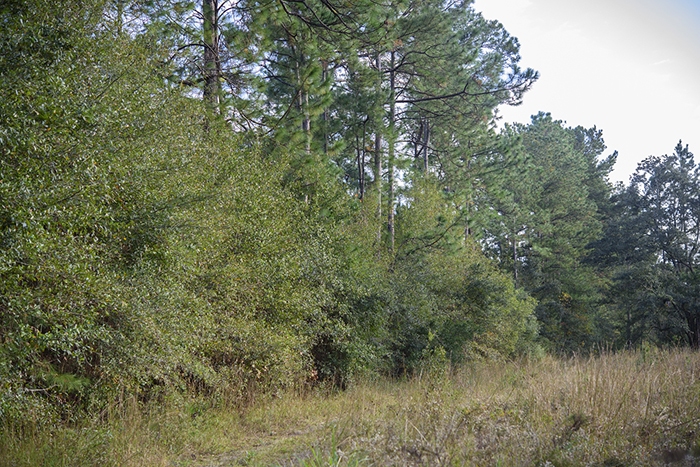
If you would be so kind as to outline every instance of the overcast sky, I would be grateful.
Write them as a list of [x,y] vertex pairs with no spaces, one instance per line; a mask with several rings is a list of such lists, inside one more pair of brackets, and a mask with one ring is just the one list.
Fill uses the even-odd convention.
[[540,72],[540,78],[525,96],[522,106],[501,108],[500,112],[505,122],[530,122],[530,116],[540,111],[550,112],[555,119],[566,121],[569,126],[597,127],[602,130],[608,148],[606,155],[616,149],[620,154],[611,179],[627,183],[638,162],[650,155],[660,155],[672,152],[680,138],[700,160],[700,0],[476,0],[473,7],[487,18],[499,20],[511,34],[519,39],[521,47],[521,66],[533,68]]

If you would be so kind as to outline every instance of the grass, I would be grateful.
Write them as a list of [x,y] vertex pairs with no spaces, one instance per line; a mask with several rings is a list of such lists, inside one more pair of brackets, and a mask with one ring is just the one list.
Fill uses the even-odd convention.
[[478,363],[451,371],[434,371],[409,380],[396,381],[384,380],[359,383],[343,393],[316,390],[261,400],[244,408],[210,407],[203,401],[172,400],[150,411],[135,403],[125,404],[80,427],[64,427],[51,430],[16,430],[6,427],[0,435],[0,466],[238,466],[409,466],[430,465],[519,466],[523,465],[564,466],[700,465],[700,353],[685,350],[610,353],[598,357]]

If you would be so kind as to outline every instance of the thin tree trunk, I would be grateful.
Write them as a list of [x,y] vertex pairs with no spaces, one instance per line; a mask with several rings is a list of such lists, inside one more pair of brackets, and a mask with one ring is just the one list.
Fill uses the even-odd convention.
[[390,109],[389,114],[388,156],[387,170],[388,176],[387,224],[389,236],[389,251],[393,256],[395,244],[395,227],[394,223],[395,219],[394,215],[395,193],[394,167],[395,159],[395,78],[395,54],[392,50],[390,65],[390,90],[389,105]]
[[[465,209],[466,213],[465,220],[465,226],[464,233],[465,245],[472,233],[471,226],[471,210],[473,202],[472,195],[473,182],[472,186],[467,193],[465,201]],[[467,163],[466,171],[468,179],[471,180],[471,159]]]
[[424,130],[423,126],[424,124],[424,120],[421,116],[420,120],[420,124],[418,132],[416,139],[415,147],[415,151],[414,158],[417,159],[422,156],[422,149],[423,149],[422,145]]
[[311,153],[311,144],[312,140],[311,129],[310,115],[309,108],[309,93],[305,85],[303,92],[304,99],[303,102],[304,116],[302,126],[306,136],[305,149],[306,153],[309,154]]
[[[328,155],[328,131],[329,111],[327,106],[325,106],[322,114],[323,134],[323,151],[324,155]],[[328,61],[322,59],[322,82],[324,87],[328,78]]]
[[[364,150],[362,146],[358,134],[355,135],[356,141],[356,162],[358,170],[358,198],[362,201],[364,194]],[[365,138],[363,134],[362,143],[363,145]]]
[[514,285],[517,289],[518,284],[518,280],[517,259],[517,239],[515,235],[514,235],[512,240],[513,270],[513,275]]
[[424,141],[423,156],[424,170],[427,175],[429,165],[428,153],[430,141],[430,130],[429,121],[426,117],[424,124]]
[[[374,150],[374,182],[377,198],[377,217],[379,221],[378,223],[377,238],[377,258],[379,259],[381,255],[382,233],[382,175],[382,134],[381,129],[382,123],[382,119],[380,118],[376,125],[375,133]],[[379,76],[379,86],[381,89],[382,75],[382,70],[380,54],[377,54],[376,59],[376,65]]]
[[301,129],[305,140],[304,149],[307,154],[310,154],[311,150],[311,130],[309,108],[309,98],[307,89],[302,76],[302,69],[304,57],[302,52],[299,47],[292,47],[292,52],[294,59],[294,64],[295,70],[297,91],[296,100],[296,109],[302,117],[301,124]]
[[217,0],[203,0],[202,7],[203,22],[204,62],[203,66],[204,74],[204,83],[203,96],[209,110],[212,115],[216,115],[219,111],[220,83],[219,85],[220,69],[220,62],[218,42],[218,32],[217,15],[218,9]]
[[362,142],[361,151],[361,159],[359,162],[359,199],[364,201],[365,185],[365,166],[366,144],[366,127],[367,119],[363,124]]
[[124,21],[124,0],[117,0],[115,3],[116,12],[116,16],[115,27],[117,34],[120,35],[123,33]]

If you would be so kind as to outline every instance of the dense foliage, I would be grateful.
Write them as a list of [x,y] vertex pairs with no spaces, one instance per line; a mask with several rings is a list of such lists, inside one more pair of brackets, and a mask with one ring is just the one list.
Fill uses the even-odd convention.
[[696,258],[698,173],[688,149],[679,145],[674,156],[645,160],[630,187],[614,191],[607,181],[615,156],[604,157],[605,146],[599,129],[570,128],[545,113],[498,133],[493,119],[498,105],[516,104],[537,78],[535,70],[519,68],[518,44],[499,23],[487,21],[466,2],[348,2],[107,0],[89,3],[63,0],[50,3],[11,1],[0,6],[0,317],[0,419],[53,421],[76,413],[75,407],[98,407],[115,394],[134,394],[147,400],[176,390],[238,399],[295,385],[325,381],[343,387],[360,374],[413,372],[422,365],[481,358],[503,358],[542,350],[585,351],[600,343],[679,342],[698,347]]
[[611,305],[617,310],[621,337],[627,345],[633,345],[645,340],[659,344],[688,345],[695,349],[700,348],[700,309],[697,271],[700,234],[700,171],[688,147],[679,142],[672,155],[651,156],[640,163],[628,187],[619,187],[613,198],[612,214],[604,235],[597,248],[598,260],[610,268],[612,283]]

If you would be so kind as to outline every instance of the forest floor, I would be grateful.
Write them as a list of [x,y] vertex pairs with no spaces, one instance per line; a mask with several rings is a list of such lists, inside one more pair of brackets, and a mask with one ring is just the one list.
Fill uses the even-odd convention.
[[183,402],[146,413],[137,405],[98,425],[59,431],[47,436],[40,433],[9,444],[6,432],[0,452],[0,465],[88,465],[213,467],[236,466],[435,466],[447,465],[490,466],[640,466],[659,465],[700,466],[700,353],[685,350],[653,351],[606,354],[597,357],[560,359],[549,357],[511,362],[483,362],[448,371],[435,369],[409,379],[369,381],[356,384],[341,393],[318,389],[256,401],[242,409],[208,407],[204,401]]

